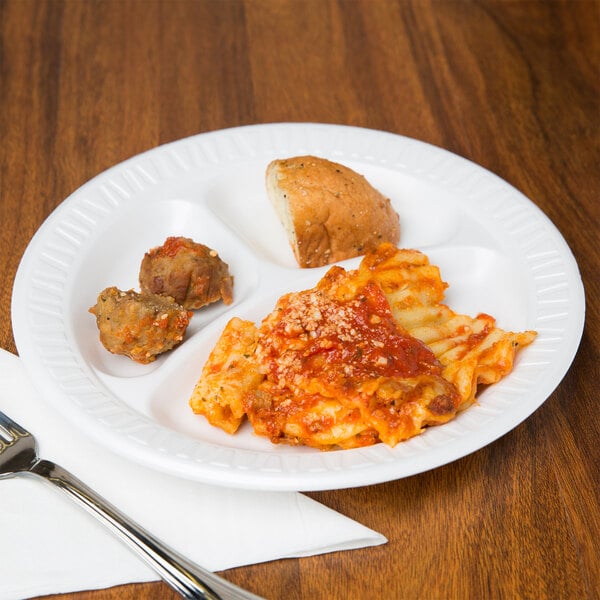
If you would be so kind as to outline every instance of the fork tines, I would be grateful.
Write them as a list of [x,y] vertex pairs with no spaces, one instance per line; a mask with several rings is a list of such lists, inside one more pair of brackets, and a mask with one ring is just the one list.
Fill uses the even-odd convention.
[[28,436],[30,432],[28,432],[4,413],[0,410],[0,440],[10,441],[22,437]]

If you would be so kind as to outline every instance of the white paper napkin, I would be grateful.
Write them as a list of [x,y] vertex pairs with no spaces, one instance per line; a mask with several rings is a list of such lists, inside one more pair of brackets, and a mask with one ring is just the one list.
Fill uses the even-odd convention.
[[[40,455],[66,468],[162,540],[205,568],[215,571],[282,558],[296,557],[383,544],[386,538],[299,493],[234,490],[191,482],[153,471],[123,459],[89,440],[46,405],[27,379],[24,368],[17,357],[0,348],[0,409],[35,435],[38,439]],[[125,583],[156,580],[157,576],[128,549],[74,502],[41,480],[15,478],[0,481],[0,600],[14,600],[54,593],[103,588]]]

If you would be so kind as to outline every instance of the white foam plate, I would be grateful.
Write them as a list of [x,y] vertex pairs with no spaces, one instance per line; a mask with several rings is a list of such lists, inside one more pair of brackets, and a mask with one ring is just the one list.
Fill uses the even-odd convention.
[[[20,355],[44,398],[75,426],[124,457],[178,476],[209,483],[244,488],[306,491],[360,486],[396,479],[432,469],[478,450],[517,426],[544,402],[560,382],[572,362],[582,334],[584,315],[584,291],[576,263],[560,232],[536,206],[512,186],[481,167],[437,147],[390,133],[337,125],[286,123],[249,126],[202,134],[161,146],[110,168],[75,191],[45,221],[28,246],[15,279],[12,306],[13,330]],[[188,400],[203,364],[228,319],[234,315],[260,322],[284,292],[312,287],[327,269],[298,269],[284,232],[265,194],[264,171],[271,159],[311,153],[340,162],[358,171],[391,200],[401,219],[401,246],[424,250],[450,285],[445,301],[456,311],[474,315],[482,311],[496,316],[499,327],[512,330],[536,329],[540,336],[519,354],[512,374],[482,393],[479,402],[451,422],[391,448],[381,444],[367,448],[328,452],[276,444],[255,435],[248,423],[233,437],[211,426],[188,408]],[[138,269],[144,253],[170,235],[184,235],[217,249],[235,277],[235,303],[213,305],[195,313],[183,344],[147,367],[107,352],[99,343],[95,319],[88,311],[102,289],[113,284],[123,289],[138,288]],[[355,258],[345,264],[350,268],[359,263]]]

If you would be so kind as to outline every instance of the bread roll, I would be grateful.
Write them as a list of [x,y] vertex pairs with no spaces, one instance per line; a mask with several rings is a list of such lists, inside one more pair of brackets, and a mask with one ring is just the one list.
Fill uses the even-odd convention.
[[317,267],[361,255],[376,248],[382,242],[399,243],[399,218],[388,199],[370,185],[365,178],[349,168],[322,158],[311,156],[300,156],[273,161],[267,166],[266,179],[267,193],[287,233],[298,264],[302,267]]

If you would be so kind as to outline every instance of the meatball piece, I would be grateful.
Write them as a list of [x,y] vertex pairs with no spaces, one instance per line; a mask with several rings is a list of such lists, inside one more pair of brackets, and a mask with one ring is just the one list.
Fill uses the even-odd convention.
[[182,340],[192,315],[172,298],[149,294],[140,294],[132,290],[122,291],[115,287],[108,287],[99,294],[96,305],[90,308],[89,312],[95,315],[100,335],[100,341],[109,352],[129,356],[134,361],[144,364],[154,361],[157,355],[169,350],[178,345]]
[[171,296],[186,309],[196,309],[222,299],[225,304],[232,304],[233,279],[229,273],[228,265],[220,259],[217,252],[204,245],[184,237],[169,237],[162,246],[151,249],[145,255],[142,261],[139,276],[140,285],[142,293],[151,293]]

